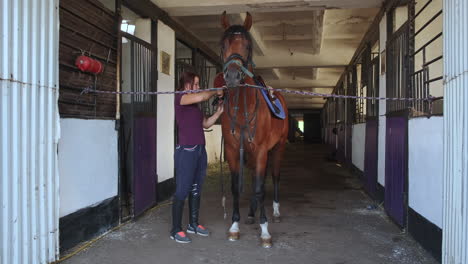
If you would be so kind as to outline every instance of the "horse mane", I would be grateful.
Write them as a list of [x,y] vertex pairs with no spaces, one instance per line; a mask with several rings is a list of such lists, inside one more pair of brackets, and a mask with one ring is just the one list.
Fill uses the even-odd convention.
[[[226,30],[225,31],[220,41],[221,51],[221,57],[223,56],[224,52],[224,41],[229,38],[235,34],[239,34],[240,33],[249,43],[248,48],[247,46],[248,52],[248,56],[247,61],[248,63],[252,63],[253,55],[253,51],[252,38],[250,34],[245,28],[244,26],[240,25],[232,25]],[[221,60],[223,60],[222,57]]]

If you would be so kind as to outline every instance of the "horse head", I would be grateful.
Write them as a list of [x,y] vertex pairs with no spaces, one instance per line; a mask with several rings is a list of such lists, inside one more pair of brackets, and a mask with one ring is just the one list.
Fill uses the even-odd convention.
[[224,65],[223,72],[223,76],[226,83],[227,87],[237,87],[239,85],[246,75],[252,75],[248,68],[252,60],[252,40],[249,31],[252,25],[252,16],[248,12],[243,25],[230,25],[226,12],[225,11],[222,15],[221,23],[225,31],[221,40],[221,55]]

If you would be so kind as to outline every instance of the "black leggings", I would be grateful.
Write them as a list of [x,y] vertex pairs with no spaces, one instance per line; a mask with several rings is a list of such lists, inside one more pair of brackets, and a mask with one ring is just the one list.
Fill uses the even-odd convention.
[[205,145],[184,145],[186,146],[177,145],[175,152],[176,181],[176,186],[175,199],[180,200],[184,200],[192,191],[192,195],[196,196],[200,195],[202,185],[206,174],[207,164],[207,155]]

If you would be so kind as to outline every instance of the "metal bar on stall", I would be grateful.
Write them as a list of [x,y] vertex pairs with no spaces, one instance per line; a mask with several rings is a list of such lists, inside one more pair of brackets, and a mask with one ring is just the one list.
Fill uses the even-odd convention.
[[428,26],[444,12],[441,10],[437,13],[430,19],[416,32],[415,33],[413,36],[413,38],[414,38]]
[[432,79],[430,79],[424,82],[427,84],[431,83],[436,81],[443,80],[443,76],[440,76]]
[[429,0],[418,12],[411,20],[411,22],[414,22],[419,15],[427,8],[432,1],[433,0]]
[[415,56],[416,55],[433,42],[442,36],[444,34],[441,32],[438,34],[430,40],[424,45],[421,47],[416,51],[412,54],[411,55],[411,56]]
[[443,59],[443,55],[439,56],[423,64],[423,67],[426,67],[438,61]]

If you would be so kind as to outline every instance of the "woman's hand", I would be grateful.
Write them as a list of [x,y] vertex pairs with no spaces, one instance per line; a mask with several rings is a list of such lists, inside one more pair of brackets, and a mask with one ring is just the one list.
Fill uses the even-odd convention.
[[223,97],[224,93],[224,89],[218,89],[220,90],[216,90],[216,95],[219,97]]
[[219,102],[216,113],[219,117],[224,111],[224,105],[222,101],[223,100],[219,101]]
[[219,102],[217,110],[211,117],[207,118],[204,118],[203,123],[203,128],[206,129],[210,128],[216,121],[221,115],[222,114],[224,110],[224,106],[221,100],[220,103]]

